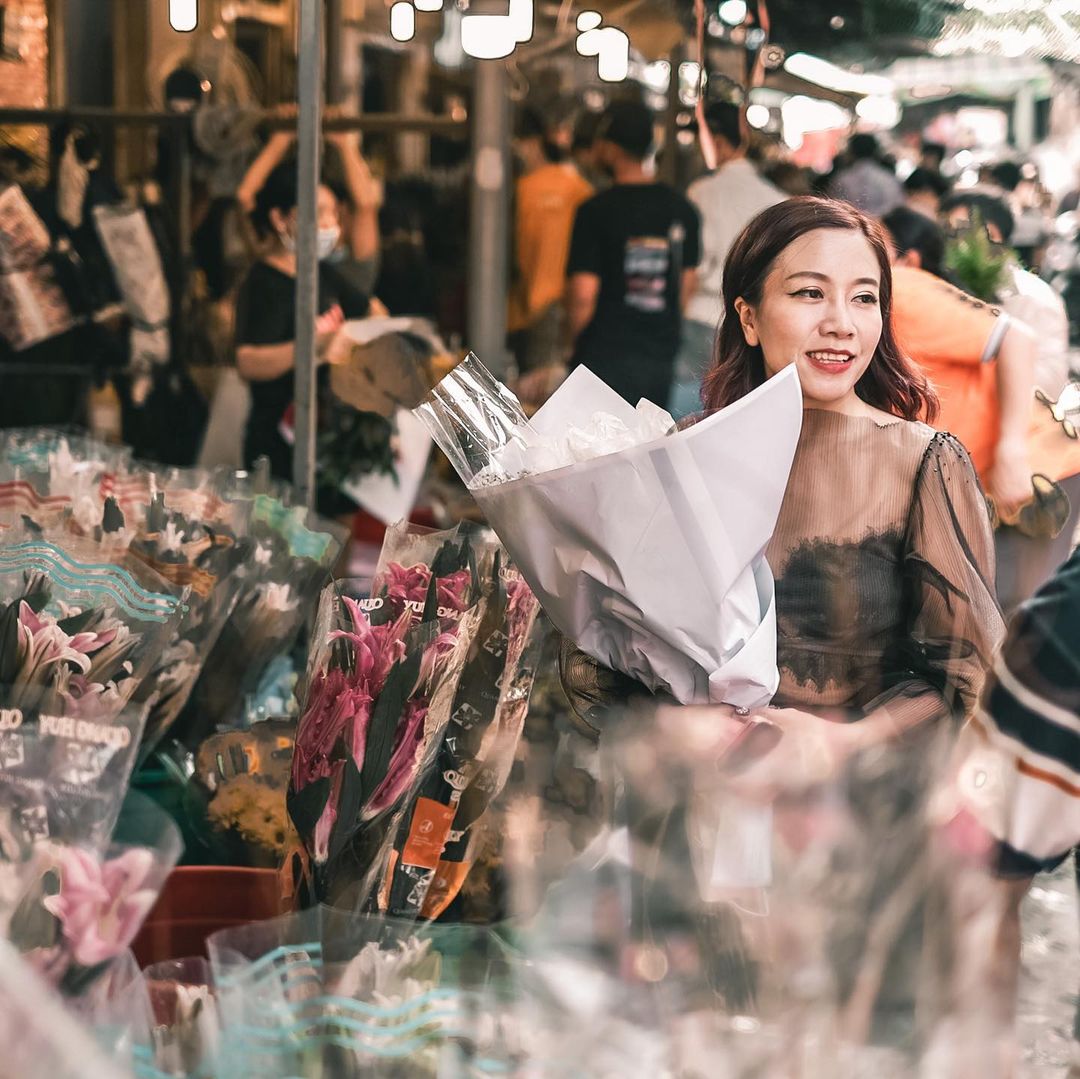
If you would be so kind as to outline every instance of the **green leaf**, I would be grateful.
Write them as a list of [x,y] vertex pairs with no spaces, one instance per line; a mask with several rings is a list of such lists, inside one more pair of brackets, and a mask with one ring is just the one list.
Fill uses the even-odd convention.
[[58,621],[57,625],[67,635],[72,636],[84,630],[90,623],[97,613],[93,608],[90,608],[80,614]]
[[396,733],[406,705],[416,688],[423,654],[422,640],[414,636],[409,640],[410,650],[406,657],[391,669],[374,708],[369,728],[361,777],[364,799],[370,798],[386,774],[393,751]]
[[464,566],[462,551],[454,546],[453,541],[446,540],[443,544],[433,560],[431,566],[433,577],[441,578],[449,575]]
[[17,603],[13,602],[6,607],[0,615],[0,686],[12,685],[19,669],[18,654],[18,618]]
[[350,754],[345,763],[340,792],[337,817],[331,833],[328,849],[328,860],[335,860],[348,843],[357,825],[363,803],[363,786],[360,772]]
[[325,808],[331,788],[331,781],[329,777],[324,777],[314,781],[298,791],[289,790],[286,799],[288,813],[300,835],[306,839],[312,835],[315,827]]
[[438,592],[437,585],[438,579],[433,573],[429,582],[421,622],[426,623],[435,621],[438,617]]

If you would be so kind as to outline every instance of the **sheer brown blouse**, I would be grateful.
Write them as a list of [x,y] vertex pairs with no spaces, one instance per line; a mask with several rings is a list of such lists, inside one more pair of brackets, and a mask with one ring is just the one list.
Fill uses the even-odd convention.
[[[902,728],[947,714],[961,718],[973,704],[1004,626],[994,593],[994,547],[985,498],[966,452],[957,440],[918,422],[853,416],[807,409],[787,490],[767,557],[776,579],[780,688],[773,702],[784,707],[840,709],[852,720],[884,706]],[[625,681],[568,647],[563,654],[563,677],[576,709],[588,722],[596,721],[598,708],[624,695]]]

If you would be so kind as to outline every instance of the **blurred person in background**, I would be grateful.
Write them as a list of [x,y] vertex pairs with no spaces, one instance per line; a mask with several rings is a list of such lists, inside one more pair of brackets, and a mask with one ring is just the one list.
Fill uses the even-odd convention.
[[[335,153],[325,158],[323,182],[336,200],[340,231],[339,240],[326,258],[343,266],[352,263],[346,270],[347,276],[353,277],[360,290],[370,293],[375,278],[379,248],[379,210],[382,204],[382,187],[372,174],[360,151],[358,132],[335,132],[327,135],[327,142]],[[237,202],[249,216],[255,211],[258,195],[278,165],[291,159],[297,132],[293,129],[274,131],[263,149],[248,169],[237,192]],[[286,105],[278,108],[278,115],[295,119],[296,106]],[[329,109],[326,118],[333,119],[337,113]]]
[[1014,219],[1011,240],[1007,241],[1016,253],[1025,268],[1030,269],[1037,267],[1040,253],[1048,235],[1046,213],[1034,200],[1037,186],[1024,174],[1025,168],[1033,171],[1033,166],[1022,166],[1007,160],[996,165],[990,170],[993,181],[1001,190],[1002,196]]
[[578,207],[594,193],[592,188],[573,167],[564,162],[559,148],[550,140],[547,122],[536,109],[525,107],[518,116],[513,151],[522,171],[515,184],[514,253],[508,316],[509,341],[520,375],[558,362],[564,335],[564,297],[571,232]]
[[946,148],[944,144],[928,140],[924,140],[921,145],[918,167],[933,173],[941,173],[946,155]]
[[[815,806],[813,792],[842,790],[855,825],[824,855],[828,878],[843,877],[845,894],[832,894],[829,924],[823,930],[842,1008],[863,983],[860,971],[869,929],[907,874],[924,840],[920,810],[951,721],[964,718],[975,704],[1003,627],[993,593],[993,542],[987,508],[969,458],[960,443],[919,420],[934,414],[937,397],[923,374],[906,360],[893,335],[890,254],[881,226],[843,202],[800,197],[768,208],[736,240],[723,270],[724,308],[714,363],[705,379],[703,398],[711,410],[732,404],[792,363],[798,368],[804,403],[802,429],[777,525],[766,552],[775,580],[779,691],[759,717],[782,728],[783,736],[774,749],[729,779],[726,787],[748,800],[789,805],[793,814]],[[859,1033],[877,1043],[912,1048],[922,910],[911,904],[874,993],[873,1031]],[[603,720],[603,707],[627,687],[566,641],[561,656],[563,678],[575,708],[586,721]]]
[[1038,338],[1038,354],[1034,373],[1036,385],[1054,399],[1069,377],[1069,322],[1064,300],[1049,284],[1025,268],[1014,258],[1006,257],[1015,237],[1015,218],[1004,199],[980,192],[957,192],[943,201],[942,210],[948,231],[956,238],[973,228],[977,219],[981,222],[988,240],[998,254],[1005,256],[1003,271],[995,299],[1006,312],[1035,330]]
[[576,213],[569,256],[567,295],[568,335],[572,343],[571,367],[584,364],[633,405],[643,398],[665,406],[671,391],[685,305],[695,290],[700,253],[700,218],[694,205],[671,187],[654,179],[654,117],[642,101],[623,101],[612,104],[605,113],[596,137],[597,162],[612,178],[614,185],[583,203]]
[[949,192],[950,186],[947,180],[939,173],[921,167],[914,170],[903,183],[906,199],[906,206],[935,221],[939,215],[941,201]]
[[722,284],[723,266],[732,245],[745,226],[762,210],[783,200],[786,195],[761,177],[746,157],[744,119],[740,106],[727,102],[713,102],[705,108],[705,119],[715,147],[717,166],[713,172],[693,182],[686,195],[699,211],[702,223],[702,258],[695,289],[687,304],[676,370],[676,379],[668,409],[676,419],[700,409],[700,380],[712,357],[712,351],[722,311]]
[[850,138],[847,149],[851,164],[838,173],[829,184],[828,191],[829,196],[849,203],[865,213],[880,218],[904,202],[904,191],[894,172],[884,166],[881,162],[881,148],[875,136],[867,133],[857,133]]
[[[244,438],[243,455],[245,466],[251,469],[260,456],[268,457],[272,476],[292,482],[293,447],[290,434],[294,384],[296,317],[297,172],[294,163],[282,162],[271,171],[256,194],[252,221],[265,246],[261,259],[256,262],[241,285],[237,300],[235,333],[237,370],[250,385],[251,405]],[[320,183],[317,195],[319,275],[318,285],[317,364],[325,363],[328,347],[345,320],[366,317],[372,309],[371,296],[355,289],[336,269],[329,257],[339,243],[341,231],[337,200],[328,186]],[[350,515],[356,507],[338,491],[322,492],[318,505],[324,516]]]
[[[958,955],[953,999],[958,1017],[956,1068],[969,1058],[980,1032],[996,1041],[1012,1041],[1021,958],[1020,905],[1038,873],[1052,870],[1080,851],[1080,553],[1078,549],[1013,617],[1005,641],[989,673],[978,710],[965,731],[957,755],[956,801],[950,808],[962,811],[953,828],[966,862],[955,875],[954,934]],[[976,1070],[966,1074],[1013,1074],[1015,1055],[1007,1049],[997,1054],[1000,1071]],[[1080,1046],[1074,1046],[1074,1071],[1080,1061]],[[980,865],[990,868],[990,880],[978,871]],[[1073,1035],[1080,1040],[1080,1011]],[[962,825],[965,818],[978,826],[975,831]],[[1074,864],[1080,885],[1080,863]]]
[[763,174],[766,180],[787,196],[809,195],[813,193],[813,175],[811,171],[790,161],[779,160],[765,169]]
[[[894,268],[894,326],[901,348],[928,374],[942,400],[937,426],[954,434],[966,447],[1002,521],[996,532],[998,598],[1007,613],[1030,596],[1068,554],[1080,506],[1080,444],[1070,439],[1045,407],[1035,404],[1035,373],[1039,336],[1023,321],[933,275],[934,259],[939,248],[936,238],[924,230],[908,228],[900,214],[886,218],[897,230],[893,239],[898,263]],[[1036,475],[1056,482],[1069,500],[1063,527],[1055,533],[1062,516],[1058,498]]]
[[947,278],[944,268],[945,242],[944,234],[935,219],[909,205],[896,208],[882,219],[882,223],[892,239],[896,254],[893,265],[913,267],[924,270],[938,278]]

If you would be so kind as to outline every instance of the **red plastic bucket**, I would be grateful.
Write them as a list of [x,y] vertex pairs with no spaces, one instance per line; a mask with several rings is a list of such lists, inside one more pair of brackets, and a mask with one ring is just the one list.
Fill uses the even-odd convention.
[[182,866],[173,870],[132,947],[141,967],[167,960],[206,955],[205,942],[208,935],[218,930],[276,917],[289,909],[287,901],[282,898],[278,872],[270,869],[206,866]]

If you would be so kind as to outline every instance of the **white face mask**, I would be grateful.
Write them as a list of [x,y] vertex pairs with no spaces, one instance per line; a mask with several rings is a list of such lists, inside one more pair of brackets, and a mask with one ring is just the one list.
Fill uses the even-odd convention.
[[[337,246],[341,232],[340,227],[335,226],[324,228],[319,228],[317,238],[317,256],[319,260],[325,260],[331,255]],[[279,234],[284,249],[291,254],[296,252],[296,238],[290,233],[283,229]]]
[[325,260],[332,254],[338,243],[341,231],[337,225],[325,228],[318,229],[317,248],[317,252],[319,260]]

